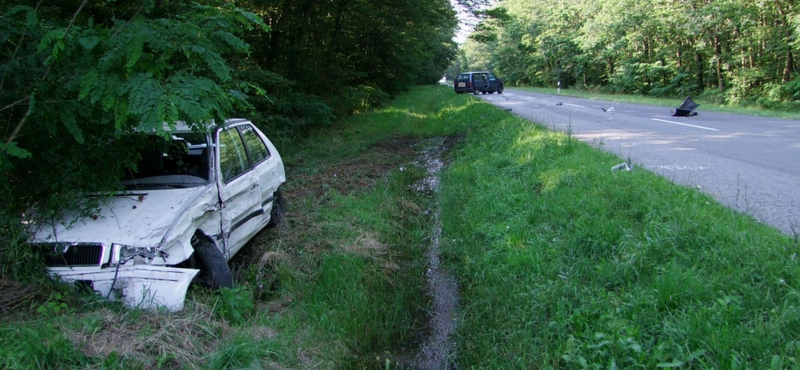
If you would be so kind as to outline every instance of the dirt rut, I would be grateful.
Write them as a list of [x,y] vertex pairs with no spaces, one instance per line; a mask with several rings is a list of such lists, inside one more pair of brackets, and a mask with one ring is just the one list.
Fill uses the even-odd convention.
[[456,314],[459,298],[457,282],[446,270],[441,267],[440,250],[440,243],[442,232],[441,207],[437,199],[441,172],[444,167],[442,156],[447,149],[446,138],[435,138],[424,145],[424,149],[416,160],[417,164],[427,169],[427,176],[417,184],[417,191],[421,193],[434,198],[434,205],[427,211],[432,213],[432,217],[434,221],[432,234],[426,255],[428,260],[427,280],[428,284],[428,291],[433,300],[429,320],[430,334],[423,342],[412,364],[414,368],[422,370],[434,369],[439,370],[446,370],[455,369],[455,354],[456,346],[453,337],[456,328],[457,320]]

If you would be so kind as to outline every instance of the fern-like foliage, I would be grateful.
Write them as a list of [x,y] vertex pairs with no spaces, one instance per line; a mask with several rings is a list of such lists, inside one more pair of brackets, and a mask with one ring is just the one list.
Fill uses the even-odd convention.
[[[247,57],[250,47],[241,37],[244,32],[258,28],[266,30],[266,26],[257,16],[227,3],[216,6],[178,4],[168,9],[158,9],[153,0],[108,5],[101,1],[91,2],[83,10],[59,8],[65,6],[47,1],[39,8],[0,5],[0,193],[6,195],[0,199],[0,235],[4,227],[2,220],[8,219],[12,228],[20,224],[17,218],[33,206],[46,216],[50,210],[81,207],[81,194],[113,189],[118,180],[135,162],[135,142],[125,143],[131,130],[163,132],[164,125],[180,120],[195,125],[198,130],[208,129],[211,120],[223,120],[234,111],[243,111],[249,108],[246,94],[239,90],[241,83],[233,81],[229,59]],[[94,10],[112,9],[102,21],[95,22],[91,17]],[[130,6],[129,11],[117,11],[120,5]],[[115,19],[113,14],[125,14],[126,19]]]
[[[226,56],[247,53],[250,47],[239,37],[240,33],[255,27],[266,27],[258,18],[247,12],[229,5],[218,7],[195,5],[191,10],[175,18],[150,19],[141,17],[128,21],[119,21],[110,28],[88,27],[75,27],[75,35],[67,38],[73,55],[57,52],[61,34],[54,32],[40,44],[40,49],[53,50],[52,59],[74,66],[74,74],[80,77],[77,97],[79,101],[95,105],[107,115],[100,124],[113,124],[118,129],[134,126],[144,130],[162,130],[163,123],[181,120],[204,127],[212,119],[224,120],[232,109],[247,104],[242,95],[228,88],[232,72],[226,61]],[[67,58],[82,61],[78,63],[65,62]]]

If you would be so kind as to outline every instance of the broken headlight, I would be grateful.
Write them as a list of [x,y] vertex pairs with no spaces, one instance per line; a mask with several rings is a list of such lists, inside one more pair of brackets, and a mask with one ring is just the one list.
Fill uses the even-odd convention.
[[122,264],[123,265],[133,260],[135,264],[150,264],[156,257],[160,257],[163,253],[158,251],[156,247],[137,247],[120,244],[112,244],[112,249],[110,265],[114,266]]

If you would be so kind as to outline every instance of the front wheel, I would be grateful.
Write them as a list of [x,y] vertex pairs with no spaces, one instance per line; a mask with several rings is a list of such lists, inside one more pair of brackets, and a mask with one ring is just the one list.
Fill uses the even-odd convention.
[[215,290],[222,288],[233,288],[233,275],[220,249],[213,243],[207,240],[202,240],[195,248],[194,254],[200,265],[200,273],[196,276],[201,284]]
[[283,198],[282,193],[279,188],[275,193],[272,208],[270,212],[270,219],[266,226],[268,228],[272,228],[276,226],[282,222],[284,213],[283,208]]
[[502,94],[502,93],[504,89],[503,85],[500,85],[497,90],[498,94]]

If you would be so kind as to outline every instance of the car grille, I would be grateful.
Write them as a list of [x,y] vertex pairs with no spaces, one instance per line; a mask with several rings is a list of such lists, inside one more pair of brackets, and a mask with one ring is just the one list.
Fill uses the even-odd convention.
[[52,243],[48,244],[39,244],[37,247],[44,257],[47,266],[52,267],[92,266],[98,266],[102,264],[103,254],[103,245],[99,243]]

